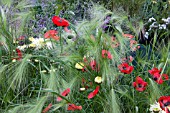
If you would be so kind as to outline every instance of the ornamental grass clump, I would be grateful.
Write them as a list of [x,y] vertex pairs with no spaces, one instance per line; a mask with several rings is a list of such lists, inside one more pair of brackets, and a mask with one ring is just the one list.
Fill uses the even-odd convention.
[[[151,53],[147,52],[141,58],[141,52],[140,52],[142,45],[138,43],[138,27],[132,25],[126,14],[122,14],[118,11],[111,12],[100,6],[96,6],[94,5],[92,9],[88,9],[91,11],[91,19],[87,20],[84,19],[75,25],[61,15],[49,16],[51,24],[54,24],[53,28],[49,28],[46,32],[42,33],[38,36],[29,36],[19,37],[19,40],[24,42],[24,44],[15,43],[12,53],[13,54],[8,56],[4,55],[8,62],[0,64],[0,84],[1,92],[0,99],[1,105],[0,109],[4,112],[15,113],[47,113],[54,112],[65,113],[69,112],[86,113],[140,113],[152,111],[170,112],[169,105],[169,63],[169,45],[158,49],[159,51],[154,50]],[[112,26],[113,30],[106,32],[102,25],[111,25],[105,23],[105,19],[109,16],[109,21],[113,22]],[[75,34],[74,39],[70,43],[66,36],[66,33]],[[129,27],[129,31],[124,29]],[[147,55],[151,58],[149,60]]]

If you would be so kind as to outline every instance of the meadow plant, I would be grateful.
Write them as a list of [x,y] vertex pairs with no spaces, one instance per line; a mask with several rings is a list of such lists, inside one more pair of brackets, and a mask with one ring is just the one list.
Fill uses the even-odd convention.
[[[2,62],[0,70],[0,86],[1,90],[0,95],[1,112],[8,113],[49,113],[47,112],[62,113],[72,112],[77,113],[135,113],[152,112],[156,111],[170,113],[169,83],[170,63],[169,44],[151,52],[146,51],[143,56],[141,51],[142,45],[138,43],[138,39],[140,27],[138,29],[130,22],[126,13],[122,13],[115,11],[112,12],[99,5],[94,5],[89,11],[91,12],[90,19],[84,19],[76,24],[73,28],[69,20],[59,15],[54,15],[50,17],[51,24],[54,24],[53,29],[44,24],[47,29],[43,35],[25,37],[20,37],[16,40],[19,42],[24,42],[24,44],[16,43],[13,53],[11,56],[6,58],[9,61],[6,63]],[[109,26],[113,30],[105,29]],[[138,27],[141,24],[140,21]],[[109,14],[109,19],[107,18]]]

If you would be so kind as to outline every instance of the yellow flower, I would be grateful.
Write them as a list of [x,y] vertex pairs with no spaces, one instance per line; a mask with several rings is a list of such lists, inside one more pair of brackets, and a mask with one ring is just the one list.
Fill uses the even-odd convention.
[[36,47],[36,45],[34,44],[29,44],[29,47]]
[[102,82],[102,78],[98,76],[97,76],[94,81],[97,83],[101,83]]
[[29,39],[32,43],[35,39],[33,37],[30,37]]
[[78,69],[83,69],[84,65],[82,62],[78,62],[77,64],[76,62],[75,68]]

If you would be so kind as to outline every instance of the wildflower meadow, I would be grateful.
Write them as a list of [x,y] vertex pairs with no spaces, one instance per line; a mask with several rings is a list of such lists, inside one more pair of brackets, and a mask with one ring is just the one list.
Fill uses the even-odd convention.
[[170,0],[0,0],[0,91],[0,113],[170,113]]

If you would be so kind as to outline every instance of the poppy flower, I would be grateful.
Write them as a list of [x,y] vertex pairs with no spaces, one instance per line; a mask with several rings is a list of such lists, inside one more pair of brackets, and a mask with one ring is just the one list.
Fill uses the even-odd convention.
[[162,84],[164,80],[161,78],[164,78],[166,80],[170,79],[169,78],[167,74],[162,74],[162,75],[158,73],[154,73],[152,76],[154,81],[158,83],[158,84]]
[[102,50],[102,57],[105,58],[112,59],[112,56],[110,52],[106,50]]
[[58,32],[55,30],[50,30],[48,31],[44,34],[45,39],[46,38],[53,38],[55,40],[59,40],[59,37],[57,36]]
[[123,36],[129,38],[130,39],[134,38],[134,36],[130,34],[123,34]]
[[17,60],[21,60],[22,58],[22,54],[21,49],[20,51],[17,47],[16,51],[18,55],[18,56]]
[[159,69],[155,67],[156,68],[152,68],[154,69],[147,71],[152,75],[154,75],[156,73],[161,73],[162,69],[162,68]]
[[97,67],[97,62],[95,60],[91,60],[90,62],[90,66],[92,70],[100,71],[99,70],[99,64]]
[[[61,95],[63,96],[67,96],[70,92],[70,88],[68,88],[62,92]],[[57,101],[61,101],[63,99],[61,97],[57,97]]]
[[158,100],[159,103],[162,110],[166,111],[166,113],[170,113],[170,96],[161,96]]
[[95,90],[88,95],[88,99],[90,99],[94,97],[94,95],[95,97],[98,92],[100,87],[101,86],[97,86]]
[[82,110],[82,106],[77,106],[74,104],[68,104],[67,110],[71,111],[78,110]]
[[125,74],[130,74],[133,70],[134,69],[133,66],[129,66],[127,63],[123,63],[118,66],[118,67],[121,72]]
[[43,113],[47,113],[52,106],[52,103],[51,103],[41,112]]
[[64,27],[68,27],[69,26],[69,22],[68,21],[64,19],[59,17],[60,16],[53,16],[52,20],[55,25]]
[[137,75],[136,80],[136,81],[132,83],[134,84],[132,84],[135,89],[136,87],[136,90],[141,92],[145,90],[147,85],[147,82],[143,81],[143,80],[139,75],[138,77]]

